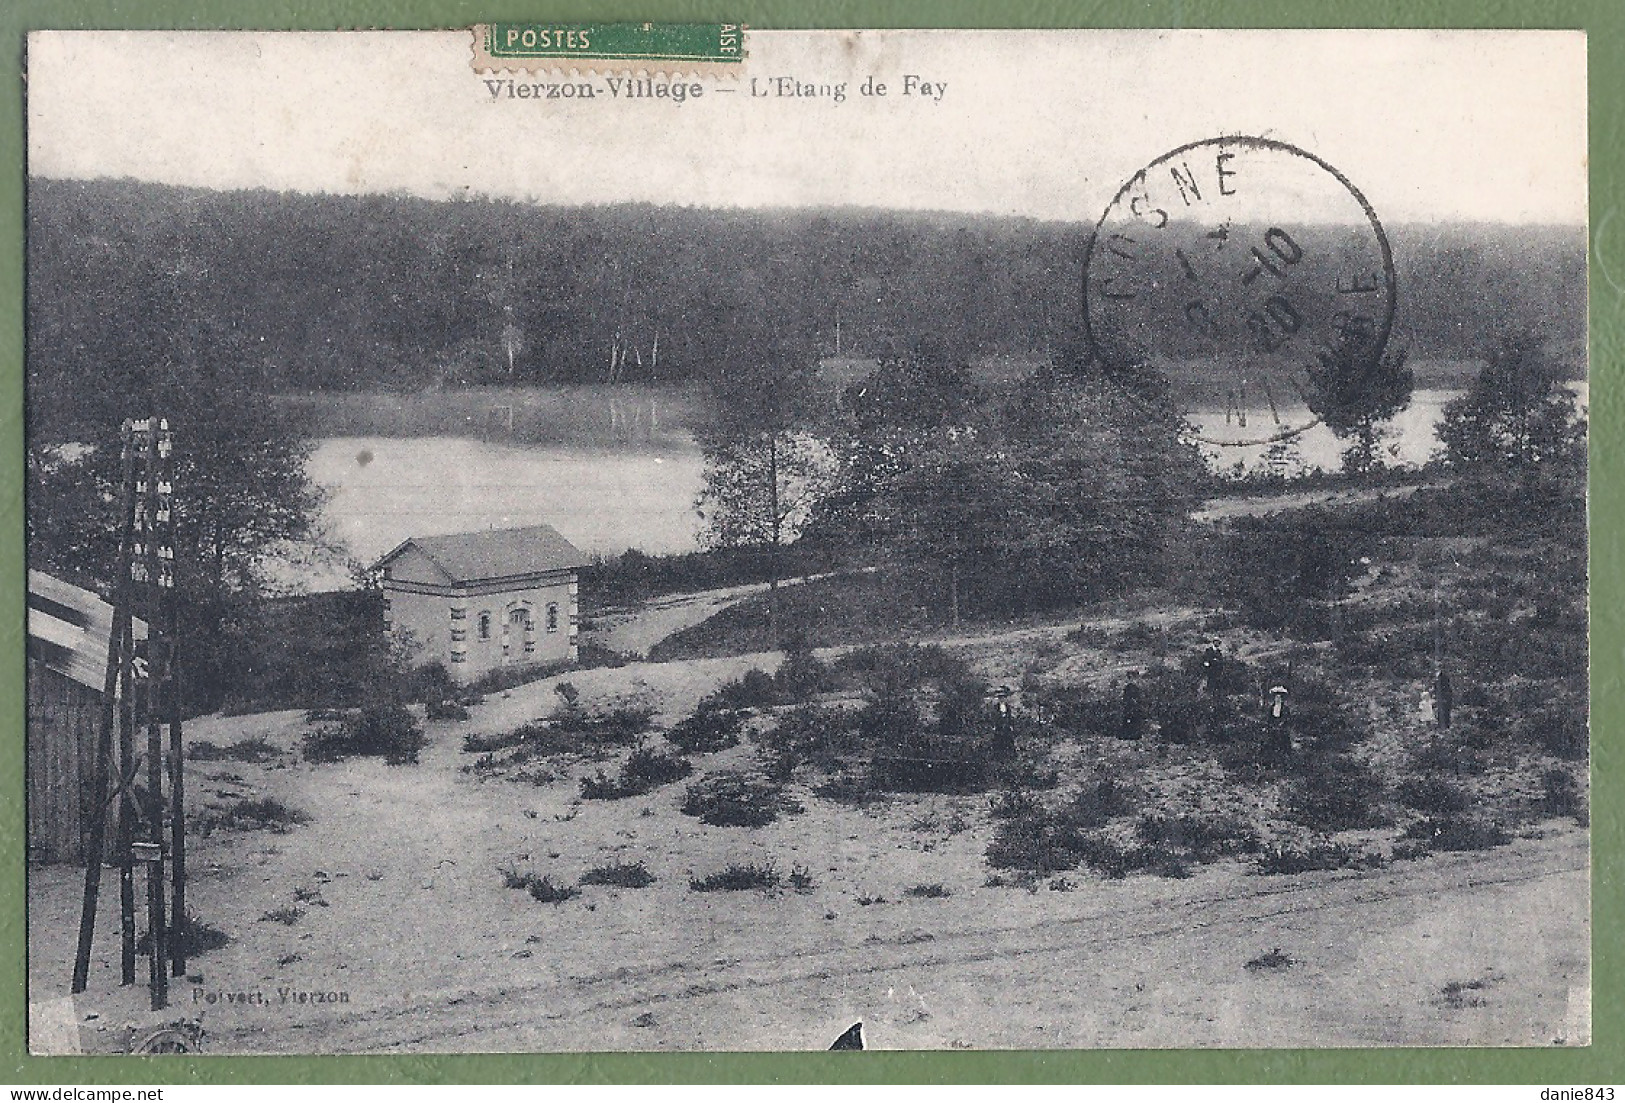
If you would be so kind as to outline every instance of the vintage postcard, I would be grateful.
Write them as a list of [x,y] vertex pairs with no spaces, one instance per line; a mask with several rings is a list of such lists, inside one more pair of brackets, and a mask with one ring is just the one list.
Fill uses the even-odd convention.
[[720,1050],[1588,1046],[1591,1036],[1587,498],[1587,52],[1582,32],[1296,31],[758,31],[742,25],[497,24],[431,33],[35,32],[27,45],[28,1002],[33,1053],[387,1053]]

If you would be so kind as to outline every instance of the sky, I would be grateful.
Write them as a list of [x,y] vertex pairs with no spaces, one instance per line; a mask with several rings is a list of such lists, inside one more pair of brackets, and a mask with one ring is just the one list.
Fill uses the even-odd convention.
[[[1585,38],[1580,32],[1419,31],[1165,32],[748,32],[746,68],[738,79],[699,78],[703,95],[683,103],[608,98],[601,78],[578,75],[601,92],[591,101],[497,97],[472,69],[469,31],[380,33],[46,32],[30,36],[28,58],[29,172],[46,178],[128,177],[177,185],[344,193],[401,192],[436,198],[476,194],[567,204],[639,201],[719,207],[858,206],[985,213],[1093,223],[1133,173],[1176,146],[1222,135],[1263,135],[1309,150],[1347,175],[1385,221],[1585,222],[1586,214]],[[758,96],[774,76],[845,90],[845,98]],[[901,94],[909,75],[942,88],[939,95]],[[885,98],[860,94],[868,78],[888,86]]]

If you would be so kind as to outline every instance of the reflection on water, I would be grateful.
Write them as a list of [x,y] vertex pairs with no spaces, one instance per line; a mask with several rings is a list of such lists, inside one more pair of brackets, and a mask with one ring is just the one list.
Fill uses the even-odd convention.
[[[1271,463],[1270,444],[1224,445],[1213,441],[1255,441],[1275,433],[1277,421],[1267,404],[1245,410],[1247,424],[1242,426],[1233,411],[1228,418],[1223,408],[1189,411],[1186,417],[1206,440],[1198,443],[1211,468],[1222,473],[1234,472],[1238,464],[1247,472],[1267,469]],[[1458,390],[1424,389],[1415,391],[1408,407],[1382,426],[1381,457],[1387,466],[1419,466],[1438,456],[1442,449],[1436,434],[1446,404],[1465,393]],[[1316,425],[1276,446],[1279,473],[1290,476],[1319,468],[1328,471],[1340,470],[1345,442],[1339,440],[1325,425]],[[1282,404],[1277,411],[1280,423],[1290,427],[1310,419],[1303,405],[1290,406]],[[1576,395],[1580,410],[1586,409],[1589,388],[1584,380],[1567,384]]]
[[329,492],[322,516],[329,538],[344,543],[352,556],[370,563],[408,537],[548,523],[588,554],[614,554],[633,546],[654,554],[694,550],[700,524],[693,504],[701,483],[701,459],[697,451],[644,452],[514,446],[454,437],[402,438],[327,438],[314,450],[309,467],[311,478]]
[[[322,440],[310,458],[310,475],[329,495],[322,517],[327,536],[354,559],[370,563],[408,537],[545,523],[553,525],[587,554],[613,555],[631,547],[655,554],[695,550],[700,524],[693,505],[702,481],[702,461],[697,449],[650,452],[508,445],[457,437],[348,437]],[[1435,389],[1416,391],[1409,407],[1385,426],[1382,455],[1387,464],[1419,465],[1434,457],[1441,448],[1435,434],[1445,404],[1463,392]],[[1285,443],[1278,459],[1283,474],[1340,467],[1343,445],[1325,426],[1315,426]],[[1250,411],[1245,429],[1221,409],[1192,411],[1188,418],[1202,435],[1215,439],[1257,439],[1270,433],[1274,420],[1267,405]],[[1216,471],[1260,470],[1270,462],[1269,445],[1226,446],[1203,442],[1202,451]],[[347,584],[343,568],[290,563],[278,573],[301,588],[324,589]],[[1583,409],[1589,396],[1585,382],[1571,384]],[[1287,425],[1304,412],[1280,410]]]

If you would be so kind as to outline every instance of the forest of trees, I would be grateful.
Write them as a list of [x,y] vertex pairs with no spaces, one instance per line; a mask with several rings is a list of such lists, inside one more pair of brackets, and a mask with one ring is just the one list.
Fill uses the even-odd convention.
[[[74,439],[77,401],[59,402],[140,349],[187,337],[240,384],[256,392],[403,390],[482,383],[713,381],[738,365],[732,328],[741,318],[814,356],[882,357],[925,335],[968,359],[1005,352],[1044,361],[1073,335],[1079,318],[1081,263],[1089,226],[1018,219],[858,210],[755,212],[625,206],[560,208],[501,201],[200,191],[136,182],[34,179],[29,184],[28,296],[30,429],[48,437]],[[1508,329],[1535,327],[1579,349],[1584,336],[1584,228],[1389,226],[1400,274],[1401,310],[1394,338],[1414,359],[1479,359],[1486,317]]]

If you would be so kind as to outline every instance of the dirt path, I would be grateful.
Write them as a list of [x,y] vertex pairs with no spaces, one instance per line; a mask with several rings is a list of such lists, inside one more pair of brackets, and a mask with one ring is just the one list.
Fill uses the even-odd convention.
[[[594,626],[587,634],[611,650],[644,657],[655,644],[680,631],[701,623],[720,612],[750,597],[766,592],[769,587],[765,582],[695,592],[665,595],[651,599],[636,608],[606,610],[594,616]],[[780,587],[788,587],[828,576],[816,575],[782,580]]]
[[[1281,878],[1219,876],[1120,908],[1112,890],[1084,914],[1007,926],[990,925],[937,933],[918,931],[813,951],[577,975],[550,991],[506,990],[475,998],[458,1013],[403,1009],[408,1034],[389,1043],[408,1050],[577,1048],[582,1031],[616,1048],[821,1049],[852,1021],[863,1019],[873,1048],[971,1048],[1533,1044],[1585,1044],[1589,1037],[1586,852],[1572,835],[1561,842],[1487,855],[1455,856],[1388,872]],[[354,1023],[353,1044],[366,1050],[392,1032],[389,1022]],[[1273,970],[1247,966],[1272,949],[1292,961]],[[653,1023],[627,1030],[628,1016],[642,1010]]]
[[1328,489],[1244,497],[1223,497],[1210,499],[1191,515],[1195,521],[1209,522],[1246,516],[1262,516],[1322,505],[1344,505],[1374,501],[1386,498],[1407,499],[1423,486],[1396,486],[1359,489]]

